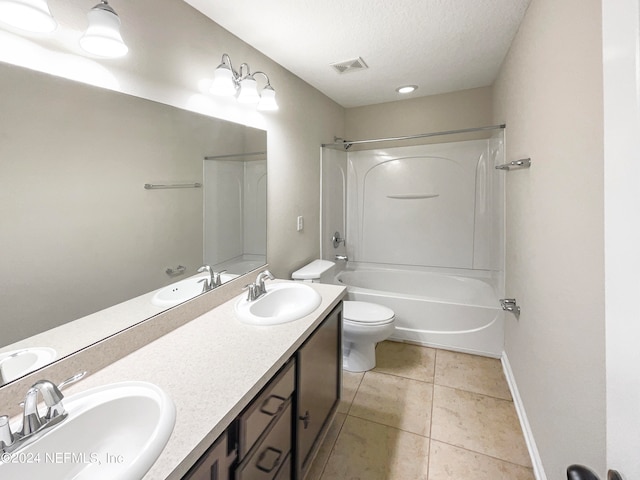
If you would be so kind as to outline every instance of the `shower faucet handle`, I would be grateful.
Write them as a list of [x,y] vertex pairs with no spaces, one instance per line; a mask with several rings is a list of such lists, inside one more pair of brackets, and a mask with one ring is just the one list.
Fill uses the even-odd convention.
[[338,247],[342,242],[346,247],[345,239],[340,237],[341,236],[340,232],[336,231],[333,236],[332,239],[332,243],[334,248],[338,248]]

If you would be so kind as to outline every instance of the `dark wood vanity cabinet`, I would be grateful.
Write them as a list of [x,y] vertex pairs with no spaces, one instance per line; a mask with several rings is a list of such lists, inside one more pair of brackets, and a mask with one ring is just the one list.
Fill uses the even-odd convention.
[[261,391],[189,471],[182,480],[302,480],[306,473],[334,416],[340,399],[342,372],[341,334],[342,330],[342,304],[340,303],[323,321],[299,349]]
[[297,352],[297,381],[296,396],[297,400],[296,441],[296,479],[303,479],[333,418],[339,402],[341,391],[342,369],[341,337],[342,329],[342,303],[330,314]]

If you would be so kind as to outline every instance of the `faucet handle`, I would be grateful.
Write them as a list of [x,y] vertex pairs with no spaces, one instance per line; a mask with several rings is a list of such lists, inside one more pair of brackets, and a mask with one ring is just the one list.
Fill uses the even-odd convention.
[[247,300],[249,302],[253,301],[258,298],[259,294],[259,286],[255,283],[251,283],[247,285],[242,289],[248,291]]
[[9,424],[9,418],[6,414],[0,417],[0,452],[3,452],[6,447],[12,446],[15,440]]
[[57,386],[58,390],[61,390],[69,385],[74,383],[82,379],[87,373],[87,371],[82,371],[78,373],[67,379],[63,381]]
[[213,286],[220,286],[221,284],[221,275],[227,271],[226,269],[221,271],[216,271],[211,273]]
[[211,283],[209,278],[207,277],[205,277],[197,281],[197,283],[203,283],[203,288],[201,293],[205,293],[211,289]]

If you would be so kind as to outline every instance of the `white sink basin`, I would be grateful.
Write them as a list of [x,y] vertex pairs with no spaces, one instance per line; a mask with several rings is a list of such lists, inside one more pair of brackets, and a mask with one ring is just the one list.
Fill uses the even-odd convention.
[[0,354],[0,379],[3,379],[5,383],[16,379],[48,364],[56,358],[56,352],[53,348],[47,347],[30,347]]
[[[167,286],[157,291],[152,298],[151,303],[157,306],[164,307],[171,307],[177,305],[197,296],[203,292],[203,281],[209,275],[199,275],[182,280]],[[237,275],[231,274],[221,274],[221,282],[223,283],[237,277]]]
[[175,406],[163,390],[152,384],[143,382],[123,382],[96,388],[62,399],[69,416],[33,442],[13,452],[7,464],[0,461],[0,478],[7,480],[41,479],[56,480],[70,479],[79,480],[140,480],[154,463],[166,445],[175,423]]
[[310,286],[300,283],[274,283],[266,286],[267,293],[254,301],[249,302],[244,294],[235,304],[235,311],[239,319],[246,323],[257,325],[274,325],[286,323],[297,320],[313,312],[321,303],[321,296]]

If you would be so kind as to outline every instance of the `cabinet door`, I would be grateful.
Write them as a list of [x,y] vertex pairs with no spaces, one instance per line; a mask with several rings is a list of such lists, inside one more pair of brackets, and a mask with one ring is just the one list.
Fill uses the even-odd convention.
[[183,478],[183,480],[229,480],[229,459],[227,455],[227,434],[223,433],[209,449]]
[[342,364],[341,343],[342,304],[340,304],[323,322],[301,348],[298,352],[297,367],[297,406],[296,445],[298,478],[303,478],[315,453],[320,438],[329,424],[340,398]]

